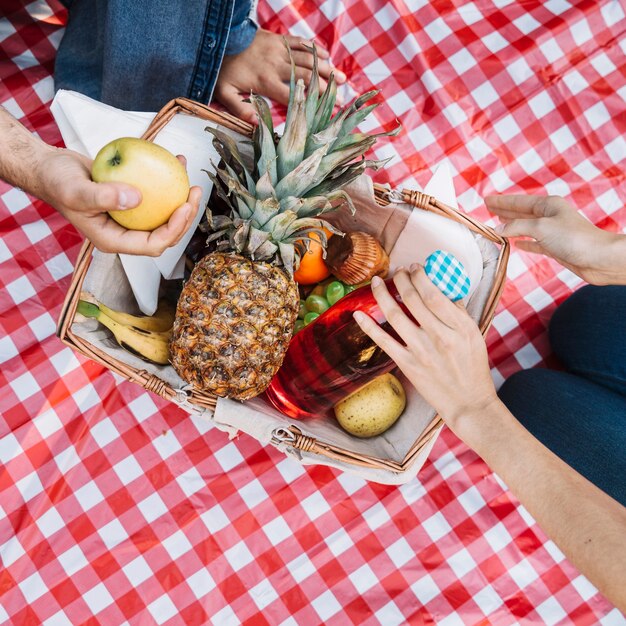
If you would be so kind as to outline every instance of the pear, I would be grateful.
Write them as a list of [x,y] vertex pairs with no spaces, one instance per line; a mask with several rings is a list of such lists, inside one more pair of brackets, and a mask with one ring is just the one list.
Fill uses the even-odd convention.
[[391,374],[387,373],[376,378],[341,401],[334,408],[336,417],[341,427],[349,433],[357,437],[366,438],[377,436],[389,429],[397,420],[405,409],[406,403],[406,395],[403,387],[399,380]]

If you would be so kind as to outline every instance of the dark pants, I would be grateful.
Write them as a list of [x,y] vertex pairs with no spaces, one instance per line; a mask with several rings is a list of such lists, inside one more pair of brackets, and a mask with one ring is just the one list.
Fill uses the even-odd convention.
[[626,506],[626,286],[586,286],[575,293],[556,310],[549,326],[550,343],[567,371],[556,371],[539,368],[518,372],[506,381],[499,391],[501,399],[525,428],[562,459],[605,492]]

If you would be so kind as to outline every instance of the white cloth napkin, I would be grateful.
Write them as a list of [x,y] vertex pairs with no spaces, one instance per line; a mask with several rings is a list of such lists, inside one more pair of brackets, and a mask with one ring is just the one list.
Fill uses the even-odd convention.
[[[183,154],[187,159],[187,168],[190,184],[201,186],[202,198],[199,211],[192,226],[178,244],[168,249],[158,258],[121,254],[120,259],[140,309],[144,314],[151,315],[156,311],[161,277],[168,279],[181,278],[183,274],[182,255],[201,218],[213,185],[203,169],[208,169],[211,160],[217,163],[220,159],[212,145],[212,136],[204,131],[204,127],[215,124],[185,115],[176,115],[156,137],[155,142],[176,154]],[[55,96],[51,109],[67,147],[93,158],[102,147],[111,140],[124,136],[139,137],[145,132],[155,114],[122,111],[101,103],[76,92],[60,90]]]
[[[414,208],[402,232],[399,236],[390,254],[390,272],[395,271],[400,265],[406,265],[407,259],[423,264],[426,258],[438,248],[454,255],[463,265],[470,279],[470,289],[466,300],[473,294],[481,279],[483,271],[483,258],[478,245],[471,231],[464,226],[447,218]],[[436,169],[432,177],[424,189],[425,193],[454,208],[458,208],[452,175],[445,160]]]

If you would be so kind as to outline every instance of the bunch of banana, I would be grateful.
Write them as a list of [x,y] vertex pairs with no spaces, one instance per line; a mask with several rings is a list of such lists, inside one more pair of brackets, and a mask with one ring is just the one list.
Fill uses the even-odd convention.
[[[96,301],[97,305],[101,312],[118,323],[128,326],[148,331],[157,332],[165,332],[171,330],[174,322],[175,314],[175,308],[163,301],[160,303],[156,313],[152,316],[139,315],[139,316],[115,310],[108,307],[103,303]],[[85,291],[82,295],[89,296]]]
[[121,347],[138,357],[159,364],[169,364],[169,344],[174,315],[174,311],[168,307],[161,307],[154,316],[137,316],[114,310],[101,303],[94,303],[83,300],[79,300],[77,312],[87,317],[94,318],[110,330]]

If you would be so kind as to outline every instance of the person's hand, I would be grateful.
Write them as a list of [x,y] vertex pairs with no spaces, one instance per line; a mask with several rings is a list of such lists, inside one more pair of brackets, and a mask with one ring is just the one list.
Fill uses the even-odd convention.
[[375,341],[396,363],[404,374],[430,405],[434,407],[454,431],[462,416],[478,416],[491,404],[498,401],[490,373],[485,342],[476,324],[469,316],[462,305],[451,302],[427,277],[422,267],[413,265],[410,273],[403,269],[397,271],[393,279],[404,304],[415,320],[405,314],[379,277],[372,280],[373,293],[385,318],[394,329],[404,345],[385,332],[375,321],[363,312],[355,312],[354,317],[361,329]]
[[[179,241],[190,226],[198,210],[201,194],[200,187],[192,187],[187,202],[174,212],[167,223],[151,232],[127,230],[112,219],[106,212],[133,208],[141,202],[141,192],[134,187],[119,183],[96,183],[91,180],[91,159],[68,149],[49,149],[40,161],[36,195],[54,207],[102,252],[157,256],[161,255],[166,249]],[[178,157],[185,164],[184,157]]]
[[[288,53],[284,45],[283,36],[261,29],[257,33],[250,46],[239,54],[224,57],[215,88],[214,99],[227,108],[229,112],[250,123],[256,123],[256,115],[251,104],[242,102],[243,98],[247,98],[251,91],[261,96],[266,96],[283,105],[288,105],[291,68]],[[306,47],[311,43],[294,36],[285,36],[291,48],[296,70],[296,80],[302,78],[307,86],[311,76],[313,65],[313,53]],[[329,59],[329,53],[321,47],[317,46],[319,60],[318,67],[320,78],[320,92],[326,88],[326,82],[333,70],[337,84],[346,82],[346,76],[341,72],[333,69]]]
[[488,196],[485,200],[488,209],[500,218],[504,225],[496,229],[505,237],[529,237],[515,242],[518,249],[543,254],[553,258],[588,282],[597,285],[615,284],[622,281],[626,272],[624,268],[624,238],[596,227],[575,210],[567,201],[557,196],[502,195],[500,196]]

